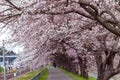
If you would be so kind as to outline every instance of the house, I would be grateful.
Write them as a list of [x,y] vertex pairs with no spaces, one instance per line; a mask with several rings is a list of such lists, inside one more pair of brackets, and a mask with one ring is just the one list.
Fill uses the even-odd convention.
[[[5,57],[6,67],[9,68],[13,63],[13,62],[17,57],[16,53],[12,52],[14,51],[9,51],[5,50],[6,52]],[[0,50],[0,66],[3,67],[3,51],[1,47]]]

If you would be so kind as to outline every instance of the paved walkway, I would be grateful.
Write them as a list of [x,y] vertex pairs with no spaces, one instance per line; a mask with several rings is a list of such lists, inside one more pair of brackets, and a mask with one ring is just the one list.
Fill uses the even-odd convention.
[[70,77],[59,70],[56,68],[50,67],[48,68],[49,72],[48,79],[46,80],[74,80],[71,78]]

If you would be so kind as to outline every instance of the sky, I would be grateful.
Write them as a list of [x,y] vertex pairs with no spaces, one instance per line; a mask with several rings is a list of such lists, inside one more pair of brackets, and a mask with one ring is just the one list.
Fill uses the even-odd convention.
[[[21,45],[14,46],[14,43],[10,44],[5,41],[8,41],[9,43],[11,36],[12,38],[11,33],[12,33],[9,29],[5,29],[5,28],[1,31],[0,32],[0,45],[2,48],[3,44],[3,39],[6,43],[5,44],[5,48],[10,51],[14,51],[17,55],[18,54],[22,52],[23,52],[24,47]],[[0,24],[1,27],[3,25],[1,24]]]
[[[4,29],[1,28],[4,25],[3,23],[0,23],[0,48],[2,46],[2,43],[4,39],[5,41],[7,40],[7,41],[9,41],[9,39],[11,37],[11,34],[10,34],[11,33],[10,30],[5,28]],[[20,45],[15,46],[14,48],[12,47],[13,45],[12,44],[14,44],[13,42],[11,45],[6,43],[5,46],[7,48],[7,50],[12,50],[17,53],[17,54],[23,52],[24,49],[24,46]],[[32,4],[33,2],[36,2],[37,0],[12,0],[14,4],[15,3],[17,6],[20,6],[23,7],[23,4],[26,4],[26,6]],[[2,5],[2,8],[0,9],[0,11],[3,11],[5,9],[8,8],[8,7],[5,6],[3,7]],[[9,26],[7,25],[9,27],[10,25]],[[1,31],[1,30],[3,30]],[[1,7],[1,6],[0,7]]]
[[[11,35],[10,32],[11,34],[10,30],[6,29],[8,30],[4,29],[1,28],[1,27],[5,24],[1,23],[0,22],[0,48],[2,45],[3,40],[7,41],[5,40],[9,41],[9,39],[11,36]],[[33,4],[31,3],[35,2],[39,0],[12,0],[13,3],[20,7],[23,7],[23,4],[27,6],[28,5]],[[24,46],[20,45],[15,46],[13,49],[12,45],[13,46],[12,44],[14,44],[13,42],[11,45],[6,43],[5,46],[7,49],[8,50],[12,50],[18,54],[19,53],[23,52],[24,48]],[[3,7],[4,6],[0,6],[1,7],[3,8],[0,9],[0,11],[2,11],[7,8],[9,7],[5,6]],[[10,25],[8,26],[7,24],[8,28]],[[43,0],[43,1],[44,1],[45,0]],[[1,32],[1,30],[2,30],[2,31]]]

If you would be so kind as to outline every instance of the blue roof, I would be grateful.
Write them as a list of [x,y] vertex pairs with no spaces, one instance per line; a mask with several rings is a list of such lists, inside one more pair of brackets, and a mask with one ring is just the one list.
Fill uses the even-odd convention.
[[[12,51],[8,51],[6,55],[11,56],[12,56],[17,54]],[[1,47],[0,49],[0,56],[4,55],[3,54],[3,51]],[[6,49],[6,51],[7,51],[7,50]]]

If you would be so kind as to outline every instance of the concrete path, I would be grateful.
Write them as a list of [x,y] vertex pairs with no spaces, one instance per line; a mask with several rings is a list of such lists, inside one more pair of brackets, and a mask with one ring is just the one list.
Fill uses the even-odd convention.
[[62,72],[56,68],[52,67],[50,67],[48,68],[49,72],[48,79],[46,80],[74,80],[71,78],[67,75]]

